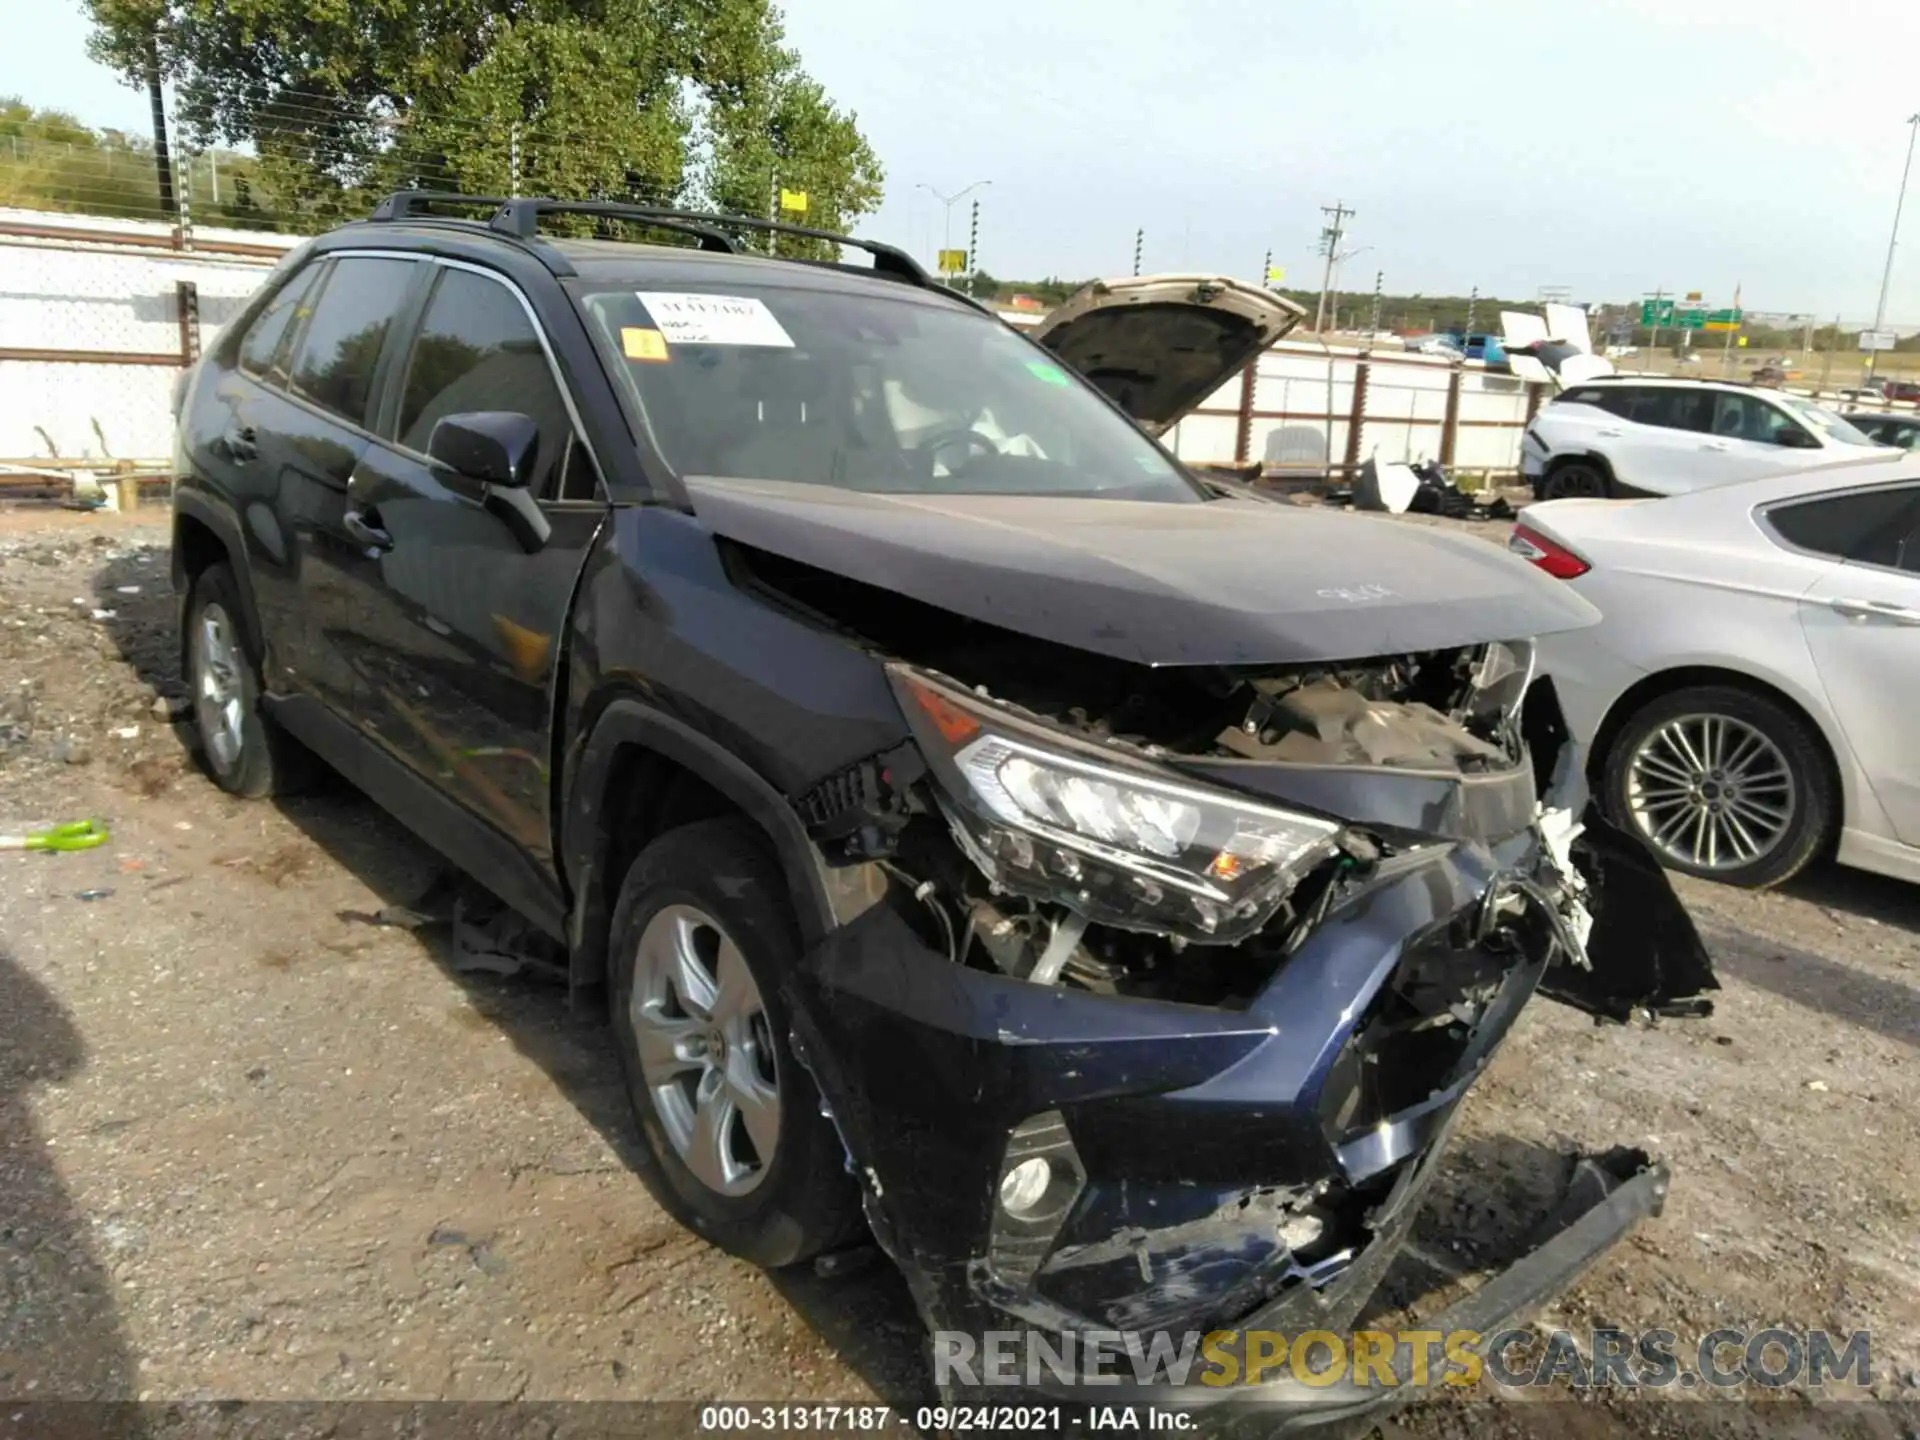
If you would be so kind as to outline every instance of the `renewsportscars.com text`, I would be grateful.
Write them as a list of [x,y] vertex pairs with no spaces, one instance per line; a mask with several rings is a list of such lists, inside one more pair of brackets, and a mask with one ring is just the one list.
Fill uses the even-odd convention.
[[1874,1381],[1869,1331],[1716,1329],[1688,1341],[1669,1328],[1636,1332],[1603,1327],[1582,1332],[1526,1328],[1492,1332],[1422,1330],[1334,1332],[1329,1331],[1103,1332],[1057,1335],[1029,1331],[935,1332],[934,1379],[941,1385],[1252,1387],[1287,1380],[1310,1386],[1470,1388],[1484,1383],[1505,1388],[1620,1386],[1653,1389],[1825,1386],[1870,1387]]

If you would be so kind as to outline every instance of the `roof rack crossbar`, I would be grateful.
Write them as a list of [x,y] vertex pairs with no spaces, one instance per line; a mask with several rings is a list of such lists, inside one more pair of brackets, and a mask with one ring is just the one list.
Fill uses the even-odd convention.
[[387,196],[374,209],[369,218],[375,221],[402,221],[425,214],[431,207],[449,205],[475,209],[496,210],[510,201],[503,197],[477,196],[451,192],[424,190],[402,190]]
[[545,199],[516,199],[503,202],[490,223],[493,228],[527,239],[537,234],[539,218],[546,214],[593,214],[680,229],[698,227],[701,233],[726,238],[729,250],[737,250],[730,238],[710,227],[719,224],[828,242],[865,251],[874,257],[874,269],[924,288],[938,288],[918,263],[902,249],[879,242],[854,238],[829,231],[738,214],[711,214],[612,202],[576,202]]
[[534,197],[501,201],[489,223],[491,228],[525,240],[537,237],[540,216],[550,214],[574,214],[632,221],[699,238],[703,250],[732,254],[740,253],[735,239],[705,223],[715,217],[608,201],[563,201]]

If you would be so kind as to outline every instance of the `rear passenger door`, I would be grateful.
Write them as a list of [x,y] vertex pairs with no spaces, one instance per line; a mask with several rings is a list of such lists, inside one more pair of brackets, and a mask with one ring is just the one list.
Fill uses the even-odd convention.
[[1767,513],[1767,523],[1791,546],[1840,561],[1822,575],[1801,599],[1801,625],[1836,718],[1898,840],[1920,846],[1920,747],[1914,743],[1916,716],[1920,716],[1920,483],[1870,488],[1774,506]]
[[[362,456],[346,497],[356,524],[376,542],[357,552],[351,644],[360,690],[357,716],[371,738],[426,781],[444,790],[542,864],[550,862],[549,745],[556,668],[575,582],[605,511],[595,467],[530,306],[507,278],[461,262],[438,261],[417,328],[397,357],[376,440]],[[433,427],[449,415],[514,410],[535,420],[540,438],[530,490],[551,533],[531,550],[485,503],[484,487],[428,459]]]
[[1603,406],[1616,423],[1598,428],[1599,450],[1607,457],[1617,478],[1630,486],[1657,494],[1680,493],[1720,481],[1706,478],[1701,459],[1712,415],[1713,394],[1681,385],[1657,386],[1607,385],[1603,391]]
[[304,693],[344,713],[353,707],[353,673],[337,643],[346,611],[345,576],[355,550],[344,524],[347,484],[370,438],[367,427],[386,341],[420,267],[404,258],[340,255],[319,258],[295,276],[258,316],[240,344],[237,369],[223,375],[211,394],[212,416],[196,415],[195,436],[206,435],[204,468],[221,481],[249,543],[250,577],[266,648],[264,679],[269,693]]

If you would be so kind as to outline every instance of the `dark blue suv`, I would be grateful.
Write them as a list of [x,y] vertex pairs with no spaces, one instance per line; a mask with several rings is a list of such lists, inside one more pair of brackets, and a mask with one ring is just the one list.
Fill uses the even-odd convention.
[[[873,1236],[900,1267],[933,1328],[1025,1327],[1048,1335],[1349,1324],[1404,1238],[1464,1092],[1535,992],[1619,1018],[1639,1007],[1698,1014],[1714,981],[1696,935],[1647,853],[1588,809],[1549,688],[1532,680],[1531,637],[1594,618],[1568,589],[1478,538],[1288,506],[1186,469],[1154,438],[1173,424],[1235,423],[1205,403],[1299,317],[1289,302],[1222,279],[1165,276],[1088,286],[1029,337],[940,286],[892,247],[749,220],[620,206],[406,194],[292,253],[181,387],[173,515],[184,660],[212,778],[245,796],[284,789],[316,755],[566,947],[574,989],[607,1005],[646,1146],[646,1181],[675,1217],[735,1253],[774,1267]],[[1664,1168],[1617,1156],[1568,1228],[1483,1292],[1518,1310],[1552,1292],[1660,1201]],[[1321,1407],[1357,1403],[1338,1387],[1299,1391]]]

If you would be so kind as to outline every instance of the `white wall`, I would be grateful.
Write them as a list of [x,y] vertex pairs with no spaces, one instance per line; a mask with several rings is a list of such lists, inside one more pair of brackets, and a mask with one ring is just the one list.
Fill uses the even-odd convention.
[[[1325,348],[1309,341],[1284,341],[1261,356],[1257,368],[1248,459],[1272,468],[1306,471],[1345,459],[1358,350]],[[1384,351],[1372,356],[1360,455],[1392,462],[1439,457],[1451,365],[1443,358]],[[1463,372],[1454,468],[1507,470],[1517,467],[1520,427],[1526,418],[1527,386],[1510,376],[1488,372],[1480,362],[1466,362]],[[1168,435],[1167,442],[1181,458],[1194,464],[1234,462],[1242,381],[1236,375]]]
[[[169,234],[162,224],[0,209],[0,350],[45,350],[176,356],[180,350],[176,281],[192,280],[199,291],[201,344],[207,345],[266,277],[272,258],[142,248],[135,242]],[[0,459],[103,457],[156,461],[171,454],[168,396],[178,367],[165,364],[112,364],[0,359]],[[234,231],[196,231],[199,243],[235,243],[286,250],[299,238]],[[9,229],[83,231],[89,239],[9,235]]]

